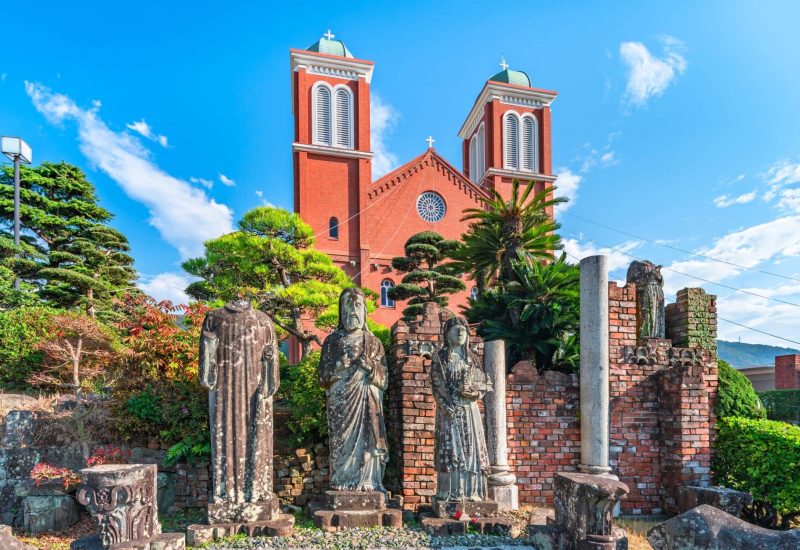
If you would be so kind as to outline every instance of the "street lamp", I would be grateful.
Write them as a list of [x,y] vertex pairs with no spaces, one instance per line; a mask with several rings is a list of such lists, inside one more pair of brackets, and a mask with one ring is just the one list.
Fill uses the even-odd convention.
[[[29,145],[20,138],[3,136],[0,140],[0,149],[14,164],[14,242],[17,247],[20,243],[20,163],[31,164],[32,160],[32,151]],[[15,277],[14,286],[15,290],[19,290],[19,279]]]

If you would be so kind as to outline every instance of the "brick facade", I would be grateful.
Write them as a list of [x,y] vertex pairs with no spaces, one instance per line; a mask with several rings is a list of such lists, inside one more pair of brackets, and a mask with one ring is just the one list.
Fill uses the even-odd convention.
[[[713,411],[717,388],[716,354],[700,348],[676,347],[669,339],[636,340],[636,295],[633,283],[620,287],[613,283],[609,287],[610,466],[631,491],[621,505],[624,513],[643,514],[674,513],[677,486],[710,484],[711,447],[715,420]],[[507,380],[507,400],[509,463],[518,479],[520,503],[540,505],[552,504],[554,474],[559,471],[576,471],[580,460],[579,377],[556,372],[538,372],[526,361],[512,367]],[[434,406],[429,383],[430,354],[440,339],[440,324],[448,314],[429,304],[424,314],[411,324],[398,323],[395,328],[389,392],[389,429],[397,465],[398,488],[409,510],[426,503],[435,492],[435,471],[433,465]],[[705,320],[701,333],[716,340],[715,297],[689,288],[678,295],[697,299],[696,304],[684,309],[689,313],[668,316],[667,329],[673,334],[688,334]]]
[[790,354],[790,355],[775,356],[775,389],[795,389],[800,388],[800,354]]

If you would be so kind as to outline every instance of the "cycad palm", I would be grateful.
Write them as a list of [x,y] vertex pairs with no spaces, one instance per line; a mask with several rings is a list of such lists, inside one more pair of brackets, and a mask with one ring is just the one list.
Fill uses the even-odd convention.
[[523,252],[529,258],[545,260],[552,259],[552,252],[562,248],[560,237],[555,232],[560,226],[549,217],[547,209],[567,200],[553,195],[554,187],[549,187],[534,194],[535,183],[531,180],[520,193],[520,181],[514,180],[512,184],[511,195],[507,201],[496,189],[490,189],[491,197],[483,200],[485,208],[474,208],[465,210],[461,221],[471,221],[470,229],[462,238],[463,244],[453,254],[461,269],[475,274],[480,289],[489,280],[511,281],[515,279],[513,264]]

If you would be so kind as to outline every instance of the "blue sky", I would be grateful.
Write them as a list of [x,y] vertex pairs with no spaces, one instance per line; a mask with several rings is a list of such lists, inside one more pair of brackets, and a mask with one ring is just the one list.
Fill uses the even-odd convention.
[[[294,3],[270,6],[263,2],[69,2],[41,1],[13,21],[5,14],[2,39],[6,53],[0,60],[0,134],[23,136],[33,148],[35,160],[67,161],[82,167],[97,186],[103,204],[115,214],[114,225],[129,236],[143,287],[160,297],[177,297],[186,280],[179,263],[201,249],[202,240],[226,231],[247,210],[263,202],[292,207],[290,78],[288,48],[306,48],[330,28],[357,57],[375,60],[373,134],[378,163],[387,169],[423,152],[427,135],[434,135],[438,152],[460,167],[460,146],[456,133],[486,79],[497,72],[500,56],[532,77],[534,85],[560,92],[553,106],[553,158],[562,191],[573,199],[560,217],[569,252],[578,257],[599,251],[611,254],[614,278],[622,279],[632,255],[663,263],[668,295],[683,286],[702,286],[719,296],[720,317],[800,342],[800,55],[800,36],[796,31],[800,5],[790,2],[519,2],[496,12],[485,3],[453,2]],[[774,344],[788,343],[721,320],[722,338]],[[679,275],[677,271],[745,290],[750,294]]]

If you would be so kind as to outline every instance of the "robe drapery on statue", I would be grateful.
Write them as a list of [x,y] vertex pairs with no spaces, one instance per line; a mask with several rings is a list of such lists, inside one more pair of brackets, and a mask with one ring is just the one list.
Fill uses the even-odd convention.
[[211,498],[211,504],[237,504],[254,503],[274,499],[272,492],[273,449],[272,436],[272,398],[279,386],[279,367],[277,341],[272,323],[266,314],[251,307],[250,302],[238,300],[207,314],[202,327],[199,378],[202,385],[210,390],[209,399],[213,488]]
[[661,273],[662,266],[657,266],[649,261],[637,261],[631,263],[627,272],[626,281],[636,283],[637,307],[637,335],[638,339],[653,338],[665,338],[665,301],[663,289],[663,277]]
[[366,307],[363,293],[358,289],[347,289],[342,293],[339,303],[339,327],[324,341],[319,368],[319,382],[326,392],[331,460],[329,489],[349,491],[385,491],[382,481],[388,454],[388,449],[383,412],[383,394],[387,386],[387,368],[384,350],[380,340],[369,331],[366,324]]
[[491,391],[491,384],[469,346],[469,328],[464,318],[452,317],[445,323],[443,332],[444,344],[441,350],[434,356],[431,368],[431,383],[436,406],[435,447],[435,460],[437,472],[437,499],[445,501],[483,501],[487,499],[487,487],[490,465],[483,425],[478,403],[486,391]]

